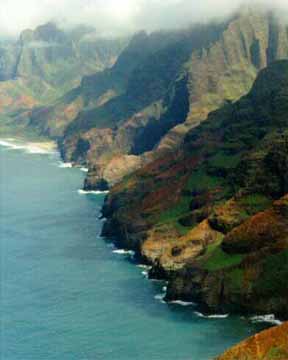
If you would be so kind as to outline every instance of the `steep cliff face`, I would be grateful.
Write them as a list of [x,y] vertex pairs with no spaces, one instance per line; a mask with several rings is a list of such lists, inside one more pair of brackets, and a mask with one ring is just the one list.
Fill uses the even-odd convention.
[[119,245],[134,249],[153,265],[151,275],[169,279],[167,299],[198,300],[206,310],[267,313],[274,313],[284,317],[288,316],[288,292],[284,283],[287,275],[287,256],[288,240],[287,236],[288,148],[288,61],[281,61],[273,64],[260,73],[249,94],[233,104],[229,103],[209,115],[207,120],[187,134],[184,143],[178,150],[152,162],[126,178],[113,188],[106,201],[103,212],[108,219],[103,231],[104,235],[117,236]]
[[186,66],[188,74],[189,104],[189,112],[185,124],[175,127],[162,141],[160,146],[170,145],[171,139],[182,138],[186,131],[186,127],[194,126],[207,118],[208,113],[216,109],[226,101],[238,99],[249,91],[259,71],[274,61],[287,58],[288,50],[287,27],[278,19],[277,15],[256,9],[247,8],[233,18],[227,25],[218,40],[206,48],[201,48],[193,52]]
[[288,357],[288,323],[284,323],[283,325],[276,327],[270,329],[262,332],[254,336],[234,347],[226,352],[221,356],[220,356],[215,360],[277,360],[286,360]]
[[[89,188],[97,188],[99,183],[115,184],[123,176],[135,170],[135,160],[131,169],[128,162],[124,172],[120,162],[118,166],[120,173],[114,172],[115,176],[105,178],[106,167],[111,167],[111,160],[115,165],[118,157],[135,156],[139,157],[137,164],[142,165],[159,157],[166,151],[174,151],[182,141],[187,131],[205,120],[209,113],[225,103],[239,98],[250,89],[257,74],[261,69],[277,59],[286,58],[288,53],[287,27],[272,13],[257,10],[243,10],[225,23],[202,26],[196,26],[189,30],[176,33],[159,33],[148,36],[144,34],[138,35],[122,55],[112,70],[84,80],[80,88],[62,100],[54,107],[32,114],[33,124],[40,123],[45,111],[43,130],[58,136],[65,133],[61,145],[65,158],[73,162],[88,163],[90,170],[86,183]],[[78,142],[83,140],[89,143],[86,152],[78,155]],[[104,147],[102,137],[104,128],[109,135]],[[141,48],[141,57],[137,50]],[[108,140],[111,135],[114,141]]]
[[[80,161],[77,157],[72,157],[77,143],[76,139],[83,135],[83,138],[89,138],[91,134],[95,134],[99,128],[113,129],[114,123],[121,120],[122,114],[132,113],[136,105],[131,98],[124,97],[130,79],[137,66],[145,61],[155,50],[164,47],[176,37],[177,39],[177,34],[173,33],[156,33],[148,35],[144,32],[140,32],[133,37],[127,47],[121,54],[113,67],[102,72],[89,76],[85,76],[82,80],[80,86],[74,89],[68,93],[51,106],[33,110],[31,117],[31,127],[39,127],[41,132],[51,136],[60,137],[65,133],[63,144],[63,148],[66,158],[73,161]],[[95,140],[93,145],[97,146]]]

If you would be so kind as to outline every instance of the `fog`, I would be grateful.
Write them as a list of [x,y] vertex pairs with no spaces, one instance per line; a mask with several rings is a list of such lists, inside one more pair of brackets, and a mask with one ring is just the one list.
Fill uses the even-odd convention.
[[[59,23],[63,26],[71,26],[79,24],[93,25],[99,33],[110,34],[117,34],[144,29],[148,30],[178,28],[184,27],[194,22],[198,22],[207,21],[213,18],[224,17],[233,12],[243,3],[243,0],[1,0],[0,9],[0,35],[16,35],[25,28],[32,28],[51,20]],[[279,8],[282,13],[288,11],[288,0],[250,0],[248,4],[256,4],[271,7]]]

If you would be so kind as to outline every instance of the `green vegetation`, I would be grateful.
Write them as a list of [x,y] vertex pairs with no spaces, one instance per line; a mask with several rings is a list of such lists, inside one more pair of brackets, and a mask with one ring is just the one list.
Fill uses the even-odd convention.
[[246,217],[248,217],[264,210],[268,208],[272,205],[272,199],[268,197],[263,194],[259,194],[255,193],[256,194],[249,194],[240,198],[238,202],[238,204],[242,207],[244,212],[245,212]]
[[236,268],[228,272],[227,273],[226,278],[227,284],[230,290],[231,291],[235,293],[240,293],[243,285],[244,274],[244,270],[240,268]]
[[[186,214],[189,214],[189,207],[190,201],[189,197],[182,197],[181,201],[177,204],[177,206],[171,208],[165,211],[161,212],[161,213],[157,218],[156,222],[160,224],[174,222],[175,224],[179,221],[177,220]],[[179,226],[180,228],[180,223]]]
[[280,294],[287,292],[288,264],[288,249],[278,254],[267,257],[264,261],[263,267],[263,271],[261,275],[257,281],[254,285],[255,291],[263,296],[268,297],[280,296]]
[[222,187],[223,185],[223,179],[220,178],[216,176],[210,176],[206,173],[204,169],[199,169],[192,173],[186,185],[185,190],[187,190],[193,192],[201,192],[207,190],[213,189],[217,187]]
[[[238,265],[242,262],[243,258],[243,256],[238,254],[234,255],[230,255],[224,252],[219,244],[214,244],[209,246],[208,247],[208,252],[206,256],[205,254],[205,259],[202,264],[203,268],[209,271],[216,271]],[[240,273],[236,272],[231,274],[232,278],[234,279],[234,278],[239,280],[239,274]]]
[[277,347],[273,347],[269,352],[267,355],[266,359],[269,360],[282,360],[288,358],[288,350],[286,350],[282,348]]
[[208,167],[209,166],[213,168],[226,170],[235,169],[241,160],[239,152],[237,155],[226,154],[220,150],[220,151],[209,159]]

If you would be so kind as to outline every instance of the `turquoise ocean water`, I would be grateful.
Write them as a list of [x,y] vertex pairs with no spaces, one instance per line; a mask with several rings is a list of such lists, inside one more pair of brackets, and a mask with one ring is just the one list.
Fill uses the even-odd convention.
[[158,296],[162,291],[163,284],[147,280],[142,274],[143,270],[135,265],[129,257],[115,253],[109,243],[100,237],[102,222],[98,219],[104,195],[82,195],[78,193],[85,174],[78,169],[61,168],[55,154],[28,154],[23,149],[13,150],[0,146],[0,182],[1,292],[0,296],[1,326],[1,360],[154,360],[208,360],[233,344],[259,330],[262,325],[255,325],[247,320],[231,316],[225,319],[205,319],[196,315],[194,306],[184,306],[161,303]]

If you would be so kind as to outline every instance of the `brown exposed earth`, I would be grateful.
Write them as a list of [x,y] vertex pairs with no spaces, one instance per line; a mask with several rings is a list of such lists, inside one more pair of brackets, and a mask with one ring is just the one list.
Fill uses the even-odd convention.
[[269,329],[258,334],[242,342],[238,345],[227,351],[221,356],[215,360],[288,360],[288,324],[286,321],[283,325]]

